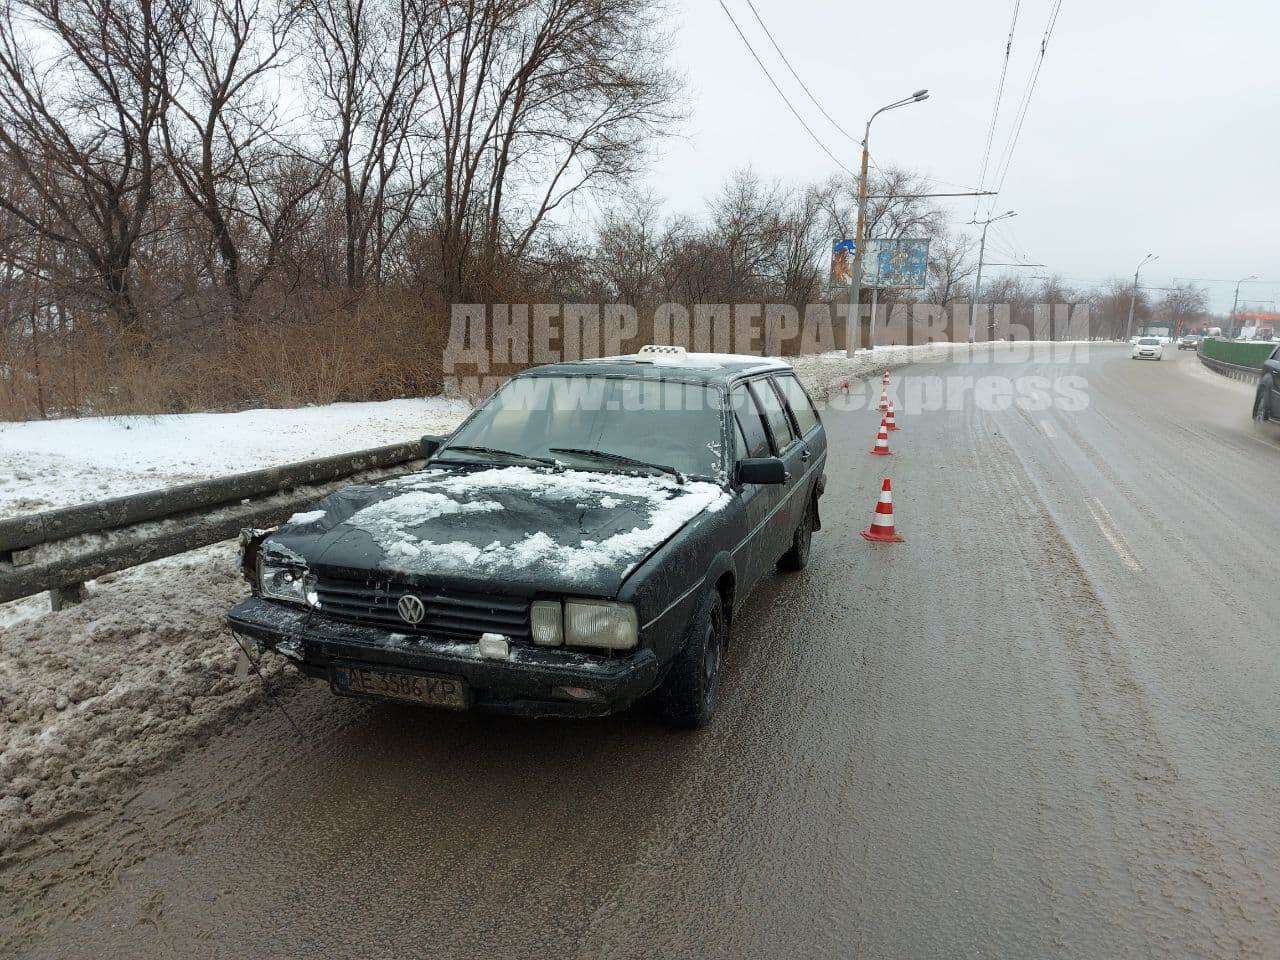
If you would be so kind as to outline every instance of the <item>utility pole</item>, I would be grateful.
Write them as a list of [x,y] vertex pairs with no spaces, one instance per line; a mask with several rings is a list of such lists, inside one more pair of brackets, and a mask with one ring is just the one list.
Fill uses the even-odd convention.
[[1237,314],[1239,299],[1239,291],[1242,283],[1257,279],[1257,275],[1253,275],[1238,280],[1235,286],[1235,294],[1233,302],[1233,306],[1230,317],[1230,327],[1228,335],[1228,339],[1234,339],[1236,334],[1237,320]]
[[1135,270],[1127,321],[1125,340],[1131,339],[1134,313],[1136,301],[1136,294],[1138,289],[1139,273],[1142,267],[1147,263],[1159,259],[1157,255],[1150,253],[1137,265]]
[[[855,244],[853,273],[846,330],[846,355],[851,359],[854,355],[856,342],[861,342],[862,346],[871,348],[870,326],[861,324],[860,303],[863,273],[864,241],[868,187],[869,135],[872,122],[880,113],[929,98],[928,89],[920,89],[910,96],[886,105],[874,112],[866,122],[862,147],[858,193],[858,208],[854,240]],[[855,341],[855,329],[859,338]]]
[[970,221],[972,225],[982,225],[982,230],[980,244],[980,250],[973,297],[970,310],[968,339],[971,344],[975,341],[976,325],[976,311],[979,300],[985,249],[985,240],[989,226],[997,221],[1016,216],[1016,212],[1011,210],[999,216],[982,221]]

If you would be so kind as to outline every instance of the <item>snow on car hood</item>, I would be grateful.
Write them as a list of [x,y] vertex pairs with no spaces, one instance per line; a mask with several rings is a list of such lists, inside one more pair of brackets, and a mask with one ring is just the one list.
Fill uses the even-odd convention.
[[717,484],[694,481],[679,484],[672,478],[575,471],[557,471],[515,466],[502,468],[436,468],[373,486],[347,487],[294,517],[266,542],[265,551],[278,546],[303,556],[313,566],[376,570],[418,576],[437,576],[453,580],[496,580],[533,589],[613,591],[639,562],[701,512],[723,509],[729,495]]

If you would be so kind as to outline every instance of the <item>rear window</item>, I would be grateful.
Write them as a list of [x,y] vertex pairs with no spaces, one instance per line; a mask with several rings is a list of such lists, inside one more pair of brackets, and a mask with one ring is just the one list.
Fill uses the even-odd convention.
[[805,434],[819,423],[817,414],[802,386],[794,376],[778,376],[775,381],[781,390],[792,413],[801,435]]

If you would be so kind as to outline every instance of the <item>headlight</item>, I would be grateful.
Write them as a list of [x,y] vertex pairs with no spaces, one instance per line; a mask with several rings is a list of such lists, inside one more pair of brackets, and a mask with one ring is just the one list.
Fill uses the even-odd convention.
[[569,645],[586,646],[617,650],[628,650],[637,646],[638,626],[635,609],[629,605],[605,601],[585,600],[568,600],[564,607],[565,642]]
[[282,564],[260,559],[259,564],[259,588],[263,597],[304,605],[313,605],[315,596],[314,592],[315,578],[302,567]]
[[559,646],[563,644],[562,607],[560,601],[535,601],[531,606],[531,628],[533,643],[542,646]]

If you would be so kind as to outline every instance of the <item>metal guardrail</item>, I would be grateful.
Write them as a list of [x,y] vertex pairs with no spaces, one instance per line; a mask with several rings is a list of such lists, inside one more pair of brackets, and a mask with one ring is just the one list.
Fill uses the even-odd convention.
[[269,526],[282,521],[299,508],[350,482],[378,480],[404,473],[421,464],[422,450],[420,442],[407,442],[177,486],[92,503],[0,520],[0,603],[49,591],[53,610],[82,599],[84,582],[104,575],[234,538],[242,527]]
[[1201,363],[1215,372],[1234,379],[1255,384],[1263,372],[1261,368],[1234,364],[1208,357],[1201,351],[1197,351]]

